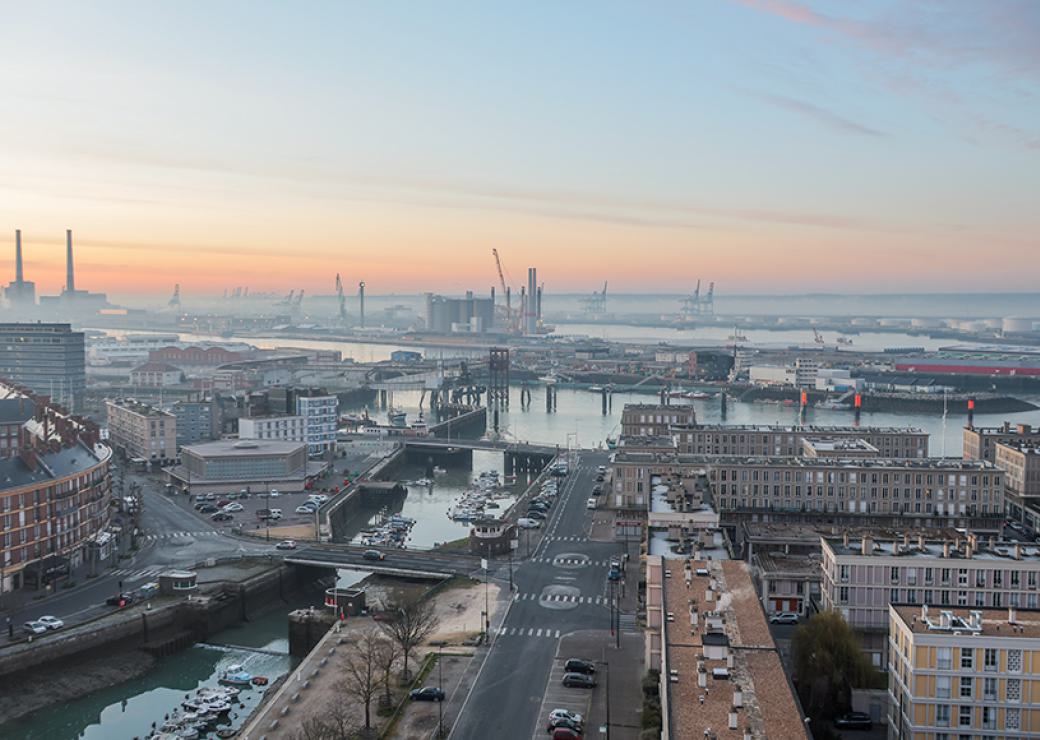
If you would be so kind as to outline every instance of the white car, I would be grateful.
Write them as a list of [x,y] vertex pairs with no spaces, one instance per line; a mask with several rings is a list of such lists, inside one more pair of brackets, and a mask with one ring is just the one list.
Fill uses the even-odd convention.
[[276,498],[280,496],[281,494],[276,490],[271,490],[268,495],[268,496],[272,498]]
[[49,615],[39,617],[36,621],[44,625],[51,630],[56,630],[64,626],[64,622],[59,618]]
[[311,515],[316,511],[316,507],[307,505],[301,505],[295,508],[295,513],[300,514]]
[[799,618],[797,614],[788,612],[779,612],[770,616],[769,621],[773,624],[785,624],[789,625],[798,624]]
[[517,522],[518,527],[525,529],[537,529],[541,527],[541,524],[538,520],[524,517],[526,518],[519,518]]
[[558,719],[566,719],[579,724],[583,724],[583,715],[579,713],[560,708],[552,710],[549,714],[548,719],[550,722]]
[[24,631],[32,635],[45,634],[49,629],[47,625],[39,621],[29,621],[23,624]]
[[244,511],[244,506],[238,503],[230,503],[223,507],[223,511],[229,513],[241,512]]
[[586,508],[589,509],[597,509],[597,500],[594,498],[587,499]]

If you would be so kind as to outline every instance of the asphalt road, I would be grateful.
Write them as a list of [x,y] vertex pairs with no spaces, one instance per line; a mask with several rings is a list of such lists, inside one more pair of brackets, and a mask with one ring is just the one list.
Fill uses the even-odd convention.
[[[597,466],[607,464],[608,453],[583,453],[562,486],[562,492],[545,527],[544,535],[531,559],[514,568],[516,595],[450,735],[453,740],[494,737],[498,740],[529,740],[545,718],[539,715],[549,680],[560,637],[577,630],[609,629],[606,577],[610,558],[620,555],[621,545],[589,541],[587,535],[591,522],[586,503],[593,485]],[[595,658],[599,656],[562,656]]]

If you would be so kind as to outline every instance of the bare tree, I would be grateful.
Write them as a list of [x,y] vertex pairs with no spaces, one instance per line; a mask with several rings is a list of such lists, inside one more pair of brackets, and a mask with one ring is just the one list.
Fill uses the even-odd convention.
[[374,629],[368,629],[356,641],[355,648],[346,664],[343,685],[346,692],[364,705],[364,728],[367,732],[371,729],[370,712],[372,699],[380,689],[380,669],[382,662],[383,645],[388,642],[387,638]]
[[400,649],[404,661],[403,676],[406,681],[410,678],[410,655],[414,648],[421,644],[438,626],[439,620],[436,615],[432,601],[418,597],[389,609],[389,620],[378,623],[385,633]]
[[382,706],[387,707],[392,706],[391,683],[391,679],[394,667],[400,657],[401,653],[399,646],[393,639],[384,639],[381,645],[381,649],[379,655],[379,664],[380,680],[383,686],[385,692],[382,702]]
[[327,703],[323,709],[318,713],[301,722],[298,731],[292,735],[293,740],[352,740],[357,737],[358,728],[351,707],[343,702],[332,701]]

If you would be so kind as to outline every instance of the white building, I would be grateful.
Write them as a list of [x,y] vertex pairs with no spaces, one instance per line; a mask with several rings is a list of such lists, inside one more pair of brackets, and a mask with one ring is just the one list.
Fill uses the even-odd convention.
[[239,419],[239,439],[262,439],[301,442],[307,441],[307,425],[304,416],[287,416],[277,416],[245,417]]
[[338,413],[338,398],[334,395],[297,395],[296,400],[296,414],[304,419],[306,428],[305,440],[308,446],[308,454],[313,457],[322,455],[335,446],[336,440]]

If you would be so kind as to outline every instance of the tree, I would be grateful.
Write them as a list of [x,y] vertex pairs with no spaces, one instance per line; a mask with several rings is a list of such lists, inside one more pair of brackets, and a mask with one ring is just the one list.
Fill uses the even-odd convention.
[[293,740],[353,740],[357,735],[357,727],[355,717],[349,706],[343,702],[332,701],[327,703],[321,711],[301,722],[298,731],[292,735]]
[[830,611],[817,614],[797,629],[792,640],[792,655],[795,679],[803,706],[813,720],[828,719],[851,708],[851,688],[872,683],[875,679],[877,672],[863,653],[856,635],[838,611]]
[[439,622],[433,606],[433,602],[419,597],[389,609],[390,620],[379,623],[386,635],[399,647],[403,657],[403,676],[406,681],[410,678],[410,667],[409,660],[412,650],[423,642],[436,628]]
[[380,681],[384,688],[385,692],[382,702],[382,706],[387,707],[392,706],[392,698],[390,682],[393,672],[394,666],[397,662],[401,654],[400,649],[396,642],[391,639],[384,639],[381,644],[381,649],[378,657],[379,663]]
[[346,663],[343,684],[345,691],[364,705],[364,728],[367,733],[371,728],[370,713],[371,701],[380,688],[379,675],[383,645],[389,640],[375,630],[366,630],[355,643],[355,648]]

